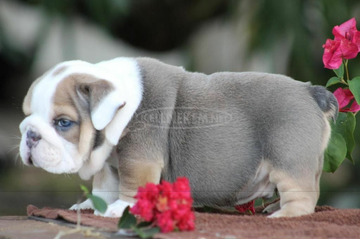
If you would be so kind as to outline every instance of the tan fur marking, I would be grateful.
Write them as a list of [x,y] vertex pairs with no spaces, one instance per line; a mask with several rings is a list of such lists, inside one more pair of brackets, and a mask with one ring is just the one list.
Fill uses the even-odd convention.
[[[113,86],[104,80],[100,80],[92,75],[86,74],[71,74],[58,84],[54,98],[54,108],[53,119],[66,118],[77,123],[77,124],[67,131],[57,133],[59,134],[68,141],[78,146],[79,153],[84,153],[92,151],[92,145],[95,135],[95,130],[91,122],[90,114],[87,103],[83,101],[91,101],[90,106],[94,107],[107,93],[113,89]],[[80,91],[83,95],[84,99],[80,99],[78,91]]]
[[281,209],[270,216],[271,217],[290,217],[299,216],[307,214],[313,213],[318,199],[318,182],[313,179],[305,178],[295,178],[290,176],[284,172],[279,170],[275,170],[270,173],[270,181],[276,185],[278,190],[280,194],[280,203]]
[[120,160],[119,173],[119,178],[120,184],[119,189],[120,193],[119,195],[119,199],[130,202],[134,202],[134,197],[137,191],[138,187],[143,186],[147,183],[151,182],[156,184],[160,182],[161,173],[162,169],[162,164],[147,160],[140,161],[123,160],[125,161]]
[[89,155],[92,148],[92,143],[94,138],[95,132],[95,131],[92,126],[92,124],[89,118],[86,119],[81,122],[80,132],[78,148],[80,154],[84,154],[88,151],[89,151]]
[[78,146],[79,153],[84,153],[91,150],[91,143],[93,139],[95,131],[92,126],[88,110],[83,108],[83,107],[79,102],[79,98],[76,92],[76,85],[89,81],[90,82],[97,80],[94,76],[78,74],[73,74],[68,77],[60,82],[57,88],[56,92],[54,96],[54,112],[53,119],[62,118],[66,118],[77,123],[73,127],[65,132],[57,132],[68,141]]
[[68,67],[66,66],[62,66],[60,67],[56,70],[53,72],[52,76],[55,77],[60,74],[64,72]]
[[56,94],[55,92],[54,98],[53,119],[65,118],[70,120],[76,122],[76,123],[72,128],[67,131],[63,132],[59,131],[58,134],[60,135],[68,141],[76,145],[80,144],[79,143],[80,133],[80,129],[82,122],[81,116],[78,112],[74,101],[75,101],[74,87],[73,87],[75,83],[72,79],[68,78],[62,81],[57,87]]
[[54,103],[54,118],[68,117],[71,120],[76,121],[80,120],[78,118],[78,114],[74,105],[70,103],[72,105],[66,105],[64,101],[64,103],[59,102],[55,102],[57,103]]

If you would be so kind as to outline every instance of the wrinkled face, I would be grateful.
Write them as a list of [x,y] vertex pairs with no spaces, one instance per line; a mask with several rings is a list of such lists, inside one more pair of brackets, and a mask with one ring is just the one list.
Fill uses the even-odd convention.
[[[113,97],[110,103],[106,102],[110,95],[114,95],[115,89],[114,85],[109,81],[104,79],[94,65],[83,62],[76,61],[74,62],[66,62],[55,67],[33,83],[26,96],[23,105],[23,110],[26,116],[20,125],[20,129],[22,136],[20,147],[20,155],[23,162],[27,165],[33,165],[44,169],[53,173],[72,173],[77,172],[90,157],[93,151],[99,148],[104,144],[105,138],[104,128],[111,120],[115,114],[124,104],[121,99]],[[105,110],[107,117],[102,118]]]

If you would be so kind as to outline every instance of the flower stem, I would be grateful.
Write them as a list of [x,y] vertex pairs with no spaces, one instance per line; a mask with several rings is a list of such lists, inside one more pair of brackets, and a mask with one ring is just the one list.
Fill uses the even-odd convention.
[[348,83],[344,80],[346,79],[342,78],[340,80],[342,84],[343,82],[343,84],[348,86]]
[[350,80],[348,68],[348,59],[346,59],[345,61],[344,59],[344,63],[347,79],[348,82]]

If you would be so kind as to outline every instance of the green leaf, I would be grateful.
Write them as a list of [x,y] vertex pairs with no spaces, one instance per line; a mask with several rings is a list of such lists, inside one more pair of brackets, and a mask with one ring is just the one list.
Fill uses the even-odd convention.
[[351,154],[355,146],[354,133],[356,123],[355,114],[348,112],[349,113],[344,113],[340,112],[338,116],[336,123],[330,123],[332,131],[330,140],[327,148],[325,152],[324,166],[323,170],[327,172],[335,172],[336,170],[344,160],[346,158],[354,163],[354,161]]
[[332,70],[336,73],[335,74],[340,78],[343,78],[344,74],[344,64],[340,64],[342,65],[337,69]]
[[338,77],[333,77],[329,79],[326,85],[326,87],[329,87],[336,84],[341,83],[341,79]]
[[153,222],[148,222],[145,221],[141,222],[135,226],[138,228],[140,228],[149,227],[152,223]]
[[347,150],[345,141],[341,134],[334,132],[332,132],[330,141],[329,142],[327,149],[325,150],[324,159],[324,163],[323,170],[326,172],[335,172],[335,171],[345,159]]
[[101,198],[97,196],[90,194],[89,193],[87,197],[92,201],[92,202],[95,209],[102,213],[105,213],[107,209],[107,203]]
[[129,206],[124,210],[123,214],[118,223],[118,228],[121,229],[130,229],[136,226],[137,220],[134,215],[133,215],[129,212],[130,208]]
[[353,78],[354,79],[348,81],[350,91],[351,91],[354,96],[357,103],[360,104],[360,77],[357,77]]
[[91,194],[87,187],[83,185],[80,185],[81,190],[82,190],[87,198],[91,200],[93,205],[96,210],[102,213],[105,213],[107,209],[107,203],[101,198],[97,196]]
[[148,228],[144,229],[142,228],[138,228],[134,227],[133,230],[137,233],[139,237],[144,239],[148,238],[152,238],[155,234],[160,232],[160,228],[158,227]]
[[83,185],[80,185],[81,190],[86,194],[84,195],[88,195],[90,193],[87,187]]
[[353,159],[351,154],[354,149],[355,145],[354,132],[356,125],[356,121],[355,116],[352,112],[348,112],[346,113],[339,113],[336,123],[332,123],[331,126],[333,130],[334,131],[342,135],[346,143],[347,152],[346,154],[346,158],[347,158],[354,163]]

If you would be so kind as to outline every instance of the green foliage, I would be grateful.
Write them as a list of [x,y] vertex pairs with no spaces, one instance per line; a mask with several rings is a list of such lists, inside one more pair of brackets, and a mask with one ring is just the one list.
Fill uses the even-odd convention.
[[83,185],[80,186],[80,187],[84,193],[85,196],[92,201],[92,203],[95,209],[101,213],[105,213],[107,209],[107,203],[101,198],[95,195],[91,194],[87,188]]
[[351,154],[354,148],[355,144],[354,137],[354,133],[356,122],[354,114],[350,112],[345,113],[339,113],[338,119],[335,123],[331,123],[331,127],[332,131],[330,140],[327,148],[325,152],[324,161],[324,165],[323,170],[327,172],[335,172],[337,168],[341,165],[345,158],[347,158],[354,163],[353,159]]
[[82,185],[80,185],[81,190],[83,191],[85,195],[91,194],[90,193],[86,186]]
[[341,83],[341,78],[339,77],[331,77],[328,81],[326,85],[326,87],[329,87],[335,85],[339,83]]
[[136,226],[137,221],[135,217],[129,212],[130,207],[128,207],[124,210],[123,214],[118,223],[118,228],[121,229],[131,229],[135,224]]
[[326,172],[335,172],[336,170],[340,165],[343,161],[345,159],[347,150],[345,141],[341,134],[335,133],[337,132],[332,132],[331,138],[330,140],[327,148],[324,155],[324,161],[323,170]]
[[160,228],[156,227],[152,227],[154,228],[146,228],[148,229],[140,228],[135,228],[133,229],[136,234],[137,232],[137,234],[139,237],[144,239],[151,238],[157,233],[160,232]]
[[334,71],[338,78],[342,79],[344,76],[344,64],[340,64],[342,65],[337,69],[332,70]]
[[141,238],[150,238],[155,234],[159,232],[160,232],[160,228],[156,227],[153,227],[151,222],[143,222],[137,223],[137,220],[134,215],[133,215],[129,212],[130,208],[131,207],[127,207],[124,211],[124,212],[118,223],[118,228],[121,229],[130,230],[134,232],[138,236]]
[[358,104],[360,104],[360,78],[359,76],[354,78],[353,79],[348,81],[350,91],[351,91],[354,96],[356,101],[357,101]]
[[[118,229],[123,229],[128,230],[135,235],[140,237],[141,238],[150,238],[155,234],[159,232],[160,232],[160,228],[152,226],[153,224],[150,222],[138,222],[135,216],[133,215],[129,212],[130,208],[129,205],[124,211],[122,216],[119,220],[118,225]],[[90,193],[86,186],[82,185],[80,185],[81,190],[83,191],[85,196],[92,201],[94,208],[98,211],[102,213],[105,213],[107,206],[106,202],[101,198]]]
[[88,197],[92,202],[95,209],[102,213],[105,213],[107,209],[107,205],[105,201],[101,198],[95,195],[90,194],[89,196],[88,194]]

